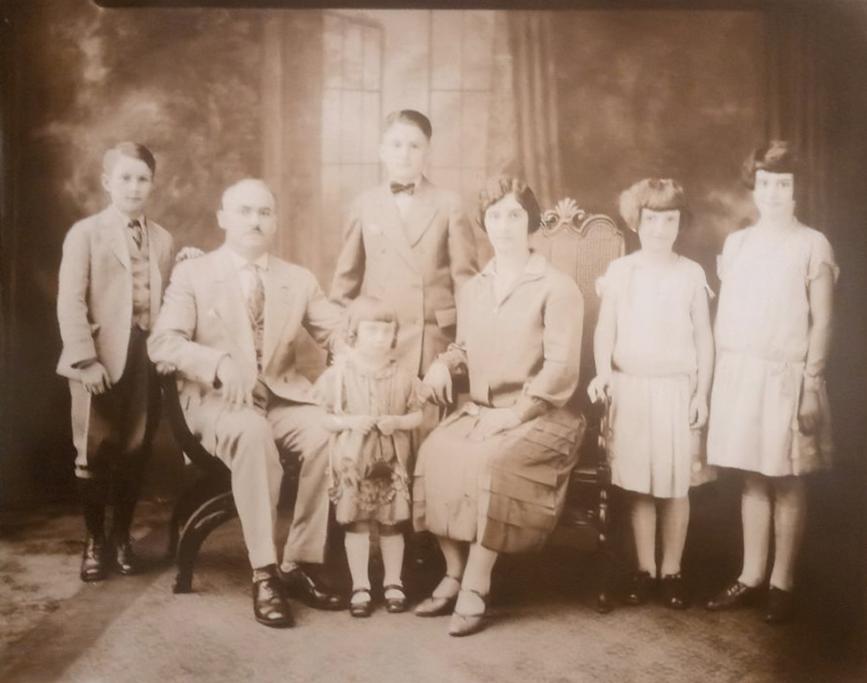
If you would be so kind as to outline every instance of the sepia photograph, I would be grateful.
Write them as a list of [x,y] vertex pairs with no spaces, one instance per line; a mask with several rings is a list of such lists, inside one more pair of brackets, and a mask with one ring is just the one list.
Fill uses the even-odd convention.
[[527,0],[291,2],[287,0],[0,0],[0,679],[3,683],[298,682],[414,683],[867,681],[867,0]]

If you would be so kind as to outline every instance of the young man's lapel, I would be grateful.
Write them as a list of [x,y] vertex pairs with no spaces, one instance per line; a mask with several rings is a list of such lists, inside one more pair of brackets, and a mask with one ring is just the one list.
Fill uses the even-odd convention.
[[127,271],[131,271],[131,264],[126,232],[126,227],[123,223],[122,217],[114,210],[110,206],[100,214],[99,220],[107,231],[109,236],[108,242],[111,250],[119,261]]
[[422,178],[413,195],[414,199],[410,206],[404,222],[404,233],[411,248],[416,245],[432,223],[437,208],[434,199],[434,188],[426,178]]
[[396,250],[413,269],[418,269],[418,265],[405,229],[404,223],[393,197],[388,184],[381,185],[376,195],[376,221],[381,227],[390,246]]

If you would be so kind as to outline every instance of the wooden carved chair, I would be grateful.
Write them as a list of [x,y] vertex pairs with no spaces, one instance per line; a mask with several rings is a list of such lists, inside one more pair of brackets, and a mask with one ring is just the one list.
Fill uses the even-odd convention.
[[551,538],[550,543],[595,551],[600,577],[596,606],[601,613],[611,610],[614,578],[614,560],[609,537],[610,472],[605,446],[607,410],[605,406],[592,405],[587,397],[586,388],[595,371],[593,356],[593,335],[599,310],[600,301],[595,288],[596,279],[603,275],[609,263],[625,253],[625,244],[623,235],[613,220],[604,214],[590,214],[580,209],[572,199],[565,199],[543,214],[541,227],[533,236],[533,247],[554,265],[574,279],[581,290],[584,301],[583,331],[579,386],[571,403],[587,417],[587,430],[581,443],[575,445],[579,452],[578,463],[571,475],[564,512]]

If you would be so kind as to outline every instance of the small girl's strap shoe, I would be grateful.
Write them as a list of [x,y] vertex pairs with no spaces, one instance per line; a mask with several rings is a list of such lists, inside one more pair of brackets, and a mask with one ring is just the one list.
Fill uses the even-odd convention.
[[651,576],[649,572],[645,571],[637,571],[632,574],[624,599],[627,604],[635,606],[642,605],[647,602],[654,587],[656,582],[655,578]]
[[450,636],[459,637],[467,636],[483,630],[485,623],[485,618],[487,606],[487,596],[473,589],[462,589],[460,593],[474,593],[482,602],[482,612],[473,614],[466,614],[454,611],[451,618],[448,631]]
[[[386,606],[386,611],[390,613],[401,613],[406,611],[407,605],[407,598],[403,586],[398,584],[389,584],[383,586],[384,595]],[[400,592],[396,597],[393,592]],[[392,594],[388,595],[391,590]]]
[[[432,595],[417,605],[414,611],[416,616],[425,617],[431,617],[445,615],[452,611],[457,599],[457,594],[443,597]],[[460,586],[460,579],[446,574],[434,590],[434,594],[439,589],[446,580],[450,580]]]
[[[372,599],[369,588],[360,588],[352,591],[349,607],[349,611],[352,617],[365,618],[370,616],[372,612]],[[355,599],[356,595],[360,596],[366,593],[366,599]]]

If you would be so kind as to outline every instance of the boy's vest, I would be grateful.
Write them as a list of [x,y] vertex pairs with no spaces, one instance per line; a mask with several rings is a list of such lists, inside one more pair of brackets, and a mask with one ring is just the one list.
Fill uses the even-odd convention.
[[150,282],[148,229],[144,227],[142,231],[142,238],[141,249],[137,246],[130,230],[126,230],[127,244],[129,249],[132,280],[132,324],[147,332],[151,326],[150,305]]

